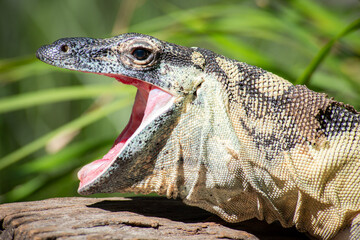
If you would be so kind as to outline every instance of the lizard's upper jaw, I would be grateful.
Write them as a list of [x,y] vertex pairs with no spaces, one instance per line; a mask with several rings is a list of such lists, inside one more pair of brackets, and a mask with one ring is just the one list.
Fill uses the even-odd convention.
[[137,79],[113,74],[105,74],[105,75],[116,78],[120,82],[133,85],[138,88],[130,119],[127,125],[117,138],[109,152],[102,158],[84,166],[78,173],[78,177],[80,181],[78,192],[81,193],[87,194],[87,188],[95,183],[100,182],[99,180],[104,174],[120,156],[123,150],[131,143],[135,136],[141,133],[144,128],[161,115],[169,110],[174,103],[175,97],[172,95],[155,86]]

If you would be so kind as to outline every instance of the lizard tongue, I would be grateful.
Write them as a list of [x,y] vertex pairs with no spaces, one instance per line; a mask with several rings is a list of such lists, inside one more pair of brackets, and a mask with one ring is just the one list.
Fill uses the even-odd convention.
[[138,88],[131,116],[128,124],[127,125],[115,141],[114,144],[108,153],[102,158],[84,166],[78,173],[78,177],[80,181],[80,185],[79,188],[81,188],[94,180],[104,172],[114,162],[129,139],[137,134],[153,119],[158,116],[168,108],[168,104],[174,96],[156,87],[148,84]]

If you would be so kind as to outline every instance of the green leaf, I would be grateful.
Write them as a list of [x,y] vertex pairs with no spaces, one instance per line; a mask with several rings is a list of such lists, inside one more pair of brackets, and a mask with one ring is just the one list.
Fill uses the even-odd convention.
[[131,86],[120,84],[115,85],[101,85],[79,86],[65,87],[53,89],[49,89],[36,92],[26,93],[0,99],[0,113],[12,111],[26,108],[38,105],[71,100],[89,98],[98,96],[106,94],[107,95],[114,95],[122,97],[130,96],[130,93],[135,93],[135,88]]
[[308,84],[312,75],[323,61],[325,58],[329,53],[333,45],[341,38],[347,35],[360,28],[360,18],[349,24],[343,31],[342,31],[336,36],[327,43],[318,53],[314,58],[300,77],[296,80],[296,84]]
[[76,143],[54,154],[44,156],[44,157],[26,163],[20,166],[16,171],[22,173],[22,175],[34,175],[31,179],[17,186],[1,196],[2,201],[5,202],[19,201],[30,196],[35,192],[49,184],[52,180],[62,176],[83,164],[83,161],[71,161],[72,159],[76,159],[82,156],[86,153],[98,151],[101,148],[106,145],[111,145],[113,140],[95,139],[86,140],[82,142]]
[[13,164],[19,161],[23,158],[45,146],[47,142],[60,133],[77,131],[78,130],[100,119],[105,117],[110,114],[128,105],[130,101],[122,99],[102,107],[86,114],[74,120],[51,132],[39,138],[19,149],[0,159],[0,171]]

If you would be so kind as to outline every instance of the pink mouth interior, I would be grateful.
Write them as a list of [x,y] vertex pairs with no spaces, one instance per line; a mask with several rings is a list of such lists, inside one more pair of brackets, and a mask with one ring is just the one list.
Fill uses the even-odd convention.
[[116,159],[126,143],[141,125],[146,124],[147,120],[159,115],[164,111],[164,108],[173,97],[172,95],[148,83],[136,79],[114,74],[106,74],[107,76],[112,77],[125,84],[131,84],[138,88],[130,119],[127,125],[115,141],[112,147],[106,155],[102,158],[84,166],[78,173],[78,177],[80,181],[79,189],[92,182],[106,170]]

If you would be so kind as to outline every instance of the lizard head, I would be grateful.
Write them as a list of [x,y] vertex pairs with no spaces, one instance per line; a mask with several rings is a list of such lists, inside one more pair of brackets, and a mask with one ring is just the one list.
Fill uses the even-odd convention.
[[[101,159],[84,166],[79,172],[80,185],[78,190],[79,194],[90,194],[102,192],[132,191],[138,185],[154,174],[154,170],[159,153],[167,143],[170,135],[177,123],[185,102],[189,99],[201,84],[202,61],[201,56],[197,56],[197,65],[188,65],[194,58],[191,49],[164,42],[150,36],[134,33],[130,33],[107,39],[77,38],[63,38],[49,45],[42,46],[36,53],[37,58],[44,62],[55,66],[72,70],[109,76],[125,84],[133,85],[138,89],[129,122],[115,141],[109,152]],[[147,192],[156,191],[148,187],[143,187]]]

